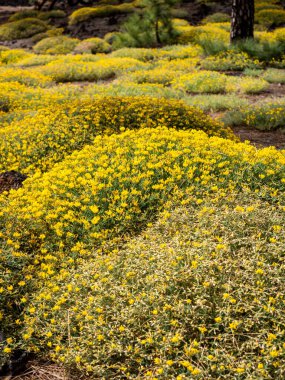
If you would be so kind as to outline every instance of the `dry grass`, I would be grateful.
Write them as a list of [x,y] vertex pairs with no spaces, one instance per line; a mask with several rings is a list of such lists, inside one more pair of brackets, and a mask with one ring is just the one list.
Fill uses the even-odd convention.
[[10,377],[7,377],[7,379],[16,380],[70,380],[74,379],[70,375],[64,368],[56,364],[49,362],[45,362],[33,361],[28,364],[26,371],[19,375]]

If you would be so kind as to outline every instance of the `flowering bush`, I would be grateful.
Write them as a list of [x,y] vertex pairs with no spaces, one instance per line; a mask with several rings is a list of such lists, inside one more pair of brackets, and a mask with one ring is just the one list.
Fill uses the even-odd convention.
[[244,70],[246,68],[261,68],[261,63],[257,60],[252,60],[246,53],[233,51],[227,51],[214,56],[210,56],[204,59],[201,63],[201,67],[208,70],[227,71],[227,70],[240,71]]
[[104,133],[109,134],[120,132],[121,128],[137,129],[144,127],[170,126],[187,129],[201,129],[212,135],[234,138],[232,132],[200,111],[186,105],[180,101],[142,97],[131,98],[111,97],[100,97],[94,101],[76,102],[70,105],[65,104],[56,106],[52,105],[50,109],[44,109],[32,116],[28,116],[20,121],[13,122],[7,127],[0,129],[0,146],[3,156],[0,162],[0,170],[18,170],[28,173],[32,173],[39,169],[45,171],[76,149],[80,149],[86,144],[91,144],[96,135]]
[[53,37],[48,37],[41,40],[33,47],[33,49],[36,53],[45,54],[66,54],[72,52],[77,45],[78,45],[80,41],[78,39],[65,36],[57,36]]
[[[210,138],[201,131],[178,131],[160,128],[128,131],[120,135],[96,137],[93,144],[75,152],[44,175],[38,174],[25,182],[24,188],[10,193],[8,198],[2,197],[0,226],[1,252],[0,258],[1,276],[0,299],[2,323],[7,339],[3,346],[2,356],[18,344],[16,337],[22,327],[21,345],[34,350],[41,348],[48,349],[53,359],[77,366],[95,376],[107,376],[108,371],[123,375],[125,371],[133,376],[150,371],[150,376],[155,376],[159,364],[178,374],[190,372],[198,375],[202,371],[253,372],[260,361],[265,366],[264,370],[279,375],[282,366],[272,364],[283,356],[279,323],[274,328],[268,318],[283,319],[281,290],[282,254],[284,250],[282,229],[283,211],[281,196],[285,186],[285,155],[272,148],[258,151],[252,146],[214,137]],[[139,231],[147,223],[151,222],[159,210],[166,210],[165,221],[160,225],[161,237],[154,231],[160,242],[151,249],[144,241],[128,246],[132,253],[122,252],[122,259],[117,257],[118,247],[129,235]],[[193,209],[178,214],[182,221],[168,219],[167,206],[172,199],[183,205],[194,205]],[[269,333],[276,335],[276,342],[266,345],[262,337],[266,340]],[[244,190],[244,201],[240,204],[234,191]],[[259,349],[260,354],[253,361],[251,352],[245,357],[249,350]],[[255,331],[259,334],[258,346],[251,347],[256,337]],[[210,344],[212,336],[221,336],[214,345]],[[212,205],[207,205],[207,197],[213,198]],[[172,359],[174,367],[165,362]],[[162,229],[165,222],[169,232]],[[153,362],[157,356],[162,362]],[[262,310],[265,319],[259,318]],[[202,355],[198,362],[195,355]],[[219,365],[212,368],[213,361]],[[105,256],[111,250],[111,256]]]
[[34,18],[27,18],[7,23],[0,26],[0,41],[8,41],[18,39],[28,38],[38,33],[44,32],[48,29],[48,25],[44,21]]

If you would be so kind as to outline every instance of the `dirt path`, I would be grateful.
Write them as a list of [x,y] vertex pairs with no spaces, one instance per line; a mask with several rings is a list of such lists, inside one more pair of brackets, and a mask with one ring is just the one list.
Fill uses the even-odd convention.
[[254,145],[259,148],[265,147],[274,146],[278,149],[285,149],[285,133],[279,130],[275,131],[259,131],[259,130],[246,127],[232,127],[234,133],[243,141],[248,140]]

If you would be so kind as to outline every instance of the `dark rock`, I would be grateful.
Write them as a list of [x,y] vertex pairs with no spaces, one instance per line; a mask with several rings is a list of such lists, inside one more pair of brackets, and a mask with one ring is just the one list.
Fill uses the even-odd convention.
[[28,362],[32,355],[26,351],[19,349],[18,349],[14,351],[13,352],[9,360],[5,365],[0,368],[0,377],[13,376],[17,375],[23,372],[26,368]]
[[4,192],[5,191],[9,191],[12,189],[17,189],[21,187],[24,180],[27,179],[27,176],[16,171],[12,170],[13,171],[9,171],[0,173],[0,193]]

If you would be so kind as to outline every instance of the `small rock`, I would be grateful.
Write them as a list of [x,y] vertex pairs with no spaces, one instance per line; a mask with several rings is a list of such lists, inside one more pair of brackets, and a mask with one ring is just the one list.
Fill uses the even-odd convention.
[[5,191],[9,191],[12,189],[17,189],[21,187],[23,182],[27,177],[27,176],[16,171],[12,170],[10,171],[0,173],[0,193],[4,192]]

